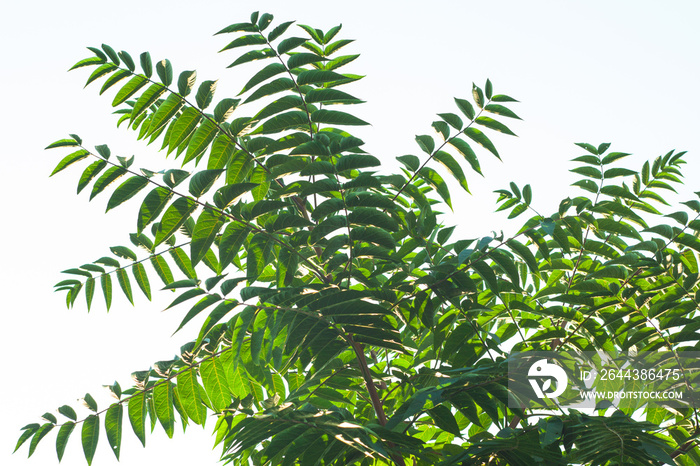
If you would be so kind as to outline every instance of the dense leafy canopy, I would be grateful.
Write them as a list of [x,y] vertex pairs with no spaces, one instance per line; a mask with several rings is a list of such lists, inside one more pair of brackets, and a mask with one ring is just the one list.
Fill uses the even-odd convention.
[[224,461],[236,464],[442,464],[700,464],[694,441],[700,431],[694,407],[676,411],[642,408],[643,419],[631,417],[635,409],[585,414],[570,410],[538,415],[529,409],[508,408],[508,350],[654,351],[660,348],[678,353],[698,348],[697,322],[700,203],[693,199],[671,208],[663,195],[681,181],[684,152],[669,152],[634,169],[620,165],[627,153],[609,151],[609,145],[578,144],[583,155],[574,159],[581,196],[563,199],[557,212],[545,216],[534,211],[532,187],[514,184],[499,191],[498,208],[514,218],[532,213],[513,237],[452,238],[454,227],[442,225],[441,214],[453,208],[452,190],[468,190],[467,174],[480,171],[481,154],[500,155],[491,139],[496,132],[513,135],[507,124],[520,118],[510,109],[515,99],[478,85],[433,123],[435,133],[416,136],[418,155],[400,155],[400,173],[382,173],[380,159],[365,152],[351,127],[368,124],[351,113],[362,100],[344,89],[362,76],[344,71],[359,55],[342,53],[351,41],[337,38],[341,26],[325,31],[289,22],[273,25],[273,15],[254,13],[249,22],[235,23],[218,32],[232,39],[221,51],[234,56],[229,68],[257,60],[261,65],[235,98],[217,96],[217,81],[198,82],[196,70],[177,73],[167,58],[154,63],[147,51],[137,58],[104,44],[72,67],[92,69],[86,84],[101,81],[100,95],[111,88],[119,124],[133,130],[137,138],[180,160],[182,168],[153,171],[136,168],[135,158],[113,157],[106,144],[93,149],[76,134],[47,146],[68,151],[52,174],[81,165],[78,192],[89,188],[91,197],[108,196],[107,211],[128,202],[139,204],[135,231],[103,257],[64,271],[67,277],[56,285],[71,306],[82,296],[90,309],[97,293],[110,308],[117,287],[132,304],[139,289],[149,300],[159,283],[177,295],[171,305],[184,313],[178,330],[194,330],[188,322],[205,315],[204,323],[174,358],[134,373],[132,387],[109,386],[118,401],[102,409],[88,393],[83,399],[90,414],[81,417],[68,405],[23,428],[17,447],[28,441],[30,453],[54,429],[59,461],[72,433],[79,432],[87,463],[91,464],[102,430],[116,458],[127,423],[142,443],[158,423],[172,437],[176,423],[212,424]]

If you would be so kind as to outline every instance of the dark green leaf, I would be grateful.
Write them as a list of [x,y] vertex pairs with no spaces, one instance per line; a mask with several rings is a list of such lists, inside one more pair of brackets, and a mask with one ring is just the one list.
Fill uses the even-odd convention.
[[81,435],[81,439],[85,457],[89,466],[92,462],[96,449],[99,437],[99,417],[96,415],[90,415],[84,420]]
[[156,233],[154,244],[155,247],[166,240],[182,226],[197,208],[197,203],[193,200],[189,198],[177,198],[167,210],[163,216],[162,220]]
[[122,404],[116,403],[109,407],[105,416],[105,428],[108,441],[111,448],[117,459],[119,461],[122,433],[122,428],[123,408]]

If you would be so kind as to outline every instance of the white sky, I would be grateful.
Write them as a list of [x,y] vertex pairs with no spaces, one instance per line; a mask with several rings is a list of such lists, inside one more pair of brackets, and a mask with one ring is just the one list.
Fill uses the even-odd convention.
[[[482,86],[487,77],[493,81],[495,93],[506,93],[523,102],[510,107],[525,120],[510,125],[520,138],[494,134],[492,138],[504,160],[502,164],[483,151],[479,152],[486,179],[468,173],[473,196],[457,199],[454,219],[463,235],[482,235],[505,227],[503,214],[490,214],[496,197],[492,192],[512,182],[533,184],[534,204],[541,213],[550,213],[562,198],[579,194],[570,185],[569,160],[583,153],[573,142],[613,142],[611,149],[635,153],[626,165],[636,169],[645,160],[674,149],[689,150],[684,201],[700,188],[698,128],[700,35],[697,31],[700,9],[698,2],[606,1],[480,1],[381,2],[373,1],[304,3],[302,8],[291,2],[166,2],[124,1],[104,3],[68,0],[57,2],[17,2],[4,6],[0,24],[0,81],[5,92],[1,114],[4,168],[0,172],[0,191],[6,208],[0,238],[4,247],[0,279],[4,318],[0,331],[6,362],[0,385],[3,421],[0,427],[0,464],[56,464],[54,432],[44,439],[30,462],[26,463],[27,444],[10,456],[21,427],[91,391],[102,408],[109,406],[101,386],[117,378],[126,389],[131,371],[146,369],[154,361],[171,358],[197,331],[194,325],[169,338],[186,309],[160,312],[172,296],[162,293],[151,304],[135,289],[136,307],[132,308],[116,288],[113,309],[108,315],[98,292],[89,315],[81,295],[74,310],[66,310],[64,295],[52,293],[52,285],[63,278],[59,272],[109,254],[109,246],[129,244],[128,233],[133,232],[138,204],[133,202],[104,215],[108,192],[88,203],[88,194],[74,195],[81,168],[71,168],[51,179],[47,177],[65,152],[42,150],[51,142],[76,132],[88,146],[108,143],[114,155],[137,155],[135,166],[158,169],[162,161],[154,149],[135,142],[131,132],[116,129],[109,96],[98,97],[100,84],[81,89],[89,73],[86,69],[65,73],[72,64],[90,54],[84,47],[106,43],[135,57],[147,49],[155,60],[169,57],[176,72],[197,68],[199,81],[221,78],[215,100],[234,96],[258,65],[226,71],[236,52],[215,53],[233,38],[211,35],[228,24],[246,20],[254,8],[275,14],[276,21],[294,20],[326,30],[342,21],[341,37],[358,39],[346,50],[363,56],[344,70],[368,76],[348,90],[369,103],[352,110],[374,125],[359,132],[370,152],[388,162],[405,153],[420,154],[413,135],[432,134],[430,124],[438,112],[457,112],[452,96],[470,98],[472,80]],[[211,452],[213,418],[205,431],[193,425],[184,437],[178,424],[174,440],[168,440],[159,425],[143,450],[125,423],[121,465],[140,465],[150,462],[214,464],[219,450]],[[77,430],[70,441],[63,464],[84,464]],[[95,464],[116,464],[102,429]],[[153,288],[159,279],[148,269]]]

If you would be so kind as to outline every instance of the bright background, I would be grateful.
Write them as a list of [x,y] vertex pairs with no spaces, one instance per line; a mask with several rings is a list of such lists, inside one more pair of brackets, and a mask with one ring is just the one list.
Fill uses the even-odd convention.
[[[505,162],[479,151],[486,178],[467,174],[473,196],[456,199],[454,221],[466,237],[517,228],[518,221],[507,226],[504,214],[491,214],[496,196],[491,192],[512,182],[533,184],[534,204],[541,213],[551,213],[563,197],[577,195],[567,161],[583,153],[573,142],[613,142],[611,149],[635,153],[621,165],[639,169],[642,162],[675,148],[690,151],[683,201],[695,197],[691,192],[700,190],[697,133],[700,103],[698,62],[700,6],[696,1],[587,1],[499,1],[305,2],[153,2],[127,0],[107,3],[67,0],[59,2],[15,2],[3,6],[0,28],[3,163],[0,185],[4,214],[0,236],[3,246],[0,285],[3,296],[0,338],[6,359],[0,379],[0,464],[55,464],[55,431],[43,440],[32,459],[26,460],[28,441],[16,455],[10,455],[22,426],[65,404],[73,404],[89,390],[103,409],[110,403],[101,386],[118,379],[126,389],[131,371],[147,369],[152,362],[171,358],[197,330],[192,326],[170,338],[185,310],[179,308],[160,314],[172,295],[161,292],[151,304],[135,289],[136,307],[131,307],[117,288],[111,313],[107,314],[99,292],[88,315],[82,295],[73,309],[67,311],[63,294],[52,294],[52,285],[63,278],[59,272],[109,254],[109,246],[130,245],[127,234],[135,230],[136,201],[103,215],[110,189],[89,203],[86,191],[76,198],[75,187],[82,168],[72,168],[48,180],[53,167],[67,152],[42,148],[72,132],[81,135],[87,147],[107,143],[115,155],[137,155],[134,167],[159,168],[162,162],[154,147],[135,142],[132,132],[116,127],[109,96],[98,97],[99,83],[82,90],[88,69],[65,73],[72,64],[91,54],[84,47],[108,44],[137,58],[143,50],[150,51],[154,61],[169,57],[177,73],[197,68],[199,81],[221,78],[215,101],[235,95],[260,64],[226,70],[238,53],[216,54],[233,36],[211,36],[227,24],[246,20],[254,9],[275,14],[276,22],[294,20],[326,30],[342,21],[340,37],[358,39],[342,53],[363,53],[361,58],[343,70],[368,76],[347,91],[369,102],[352,110],[374,125],[357,133],[366,141],[366,149],[386,162],[406,153],[420,154],[413,135],[433,133],[430,125],[438,112],[457,112],[452,96],[470,98],[472,80],[481,86],[490,77],[496,93],[506,93],[523,102],[510,107],[525,120],[510,125],[520,138],[490,133]],[[121,464],[140,465],[153,461],[174,464],[214,464],[218,456],[209,433],[215,422],[211,418],[206,430],[191,425],[185,437],[177,425],[175,438],[169,441],[158,425],[144,450],[125,424]],[[84,464],[77,429],[69,442],[63,464]],[[102,430],[95,464],[116,464]],[[158,278],[149,270],[154,288]]]

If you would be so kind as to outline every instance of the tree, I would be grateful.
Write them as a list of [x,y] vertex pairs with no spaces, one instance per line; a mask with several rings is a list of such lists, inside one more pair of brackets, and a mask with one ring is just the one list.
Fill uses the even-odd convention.
[[697,464],[700,460],[694,448],[698,429],[694,398],[684,404],[601,403],[589,414],[522,399],[513,384],[513,354],[605,352],[618,356],[627,351],[671,353],[673,360],[655,361],[657,370],[680,370],[678,383],[693,387],[695,371],[678,362],[696,348],[700,201],[692,200],[670,209],[662,193],[681,181],[684,153],[669,152],[635,170],[616,166],[629,154],[609,151],[610,144],[578,144],[583,154],[575,160],[582,196],[563,199],[557,212],[546,217],[533,209],[531,187],[512,184],[499,191],[498,209],[512,218],[533,214],[512,237],[497,233],[481,238],[453,240],[454,226],[444,225],[454,189],[469,191],[465,172],[481,173],[478,151],[501,158],[488,132],[514,133],[502,122],[517,119],[510,96],[494,93],[489,80],[433,123],[436,134],[415,137],[425,156],[399,156],[400,173],[383,174],[379,161],[346,128],[368,124],[344,109],[363,102],[340,88],[362,77],[338,71],[358,57],[340,52],[350,41],[336,38],[340,25],[326,32],[290,22],[272,26],[272,15],[254,13],[248,22],[234,24],[218,32],[236,36],[223,50],[244,49],[229,66],[264,61],[236,98],[214,99],[217,81],[197,82],[196,71],[185,71],[176,76],[168,59],[153,64],[149,53],[139,55],[140,72],[130,54],[104,45],[72,68],[93,68],[86,84],[102,79],[101,93],[113,88],[118,123],[134,130],[137,138],[182,161],[182,167],[153,171],[133,168],[135,158],[112,157],[106,144],[90,150],[76,134],[48,146],[71,150],[57,165],[54,174],[76,164],[85,165],[78,183],[79,192],[91,186],[91,199],[119,180],[107,203],[107,211],[142,195],[131,246],[111,247],[112,254],[64,272],[70,277],[56,284],[71,306],[82,296],[90,309],[97,288],[109,309],[117,285],[132,304],[136,287],[150,300],[155,275],[176,297],[171,305],[187,309],[178,331],[192,321],[204,320],[194,338],[172,359],[134,373],[135,384],[124,391],[117,382],[110,387],[118,401],[101,411],[90,394],[85,395],[86,417],[65,404],[54,413],[24,427],[16,448],[29,441],[29,454],[55,428],[59,461],[76,426],[90,464],[102,429],[118,459],[125,416],[141,443],[158,422],[170,437],[176,420],[203,426],[212,413],[223,460],[237,464],[595,464]]

